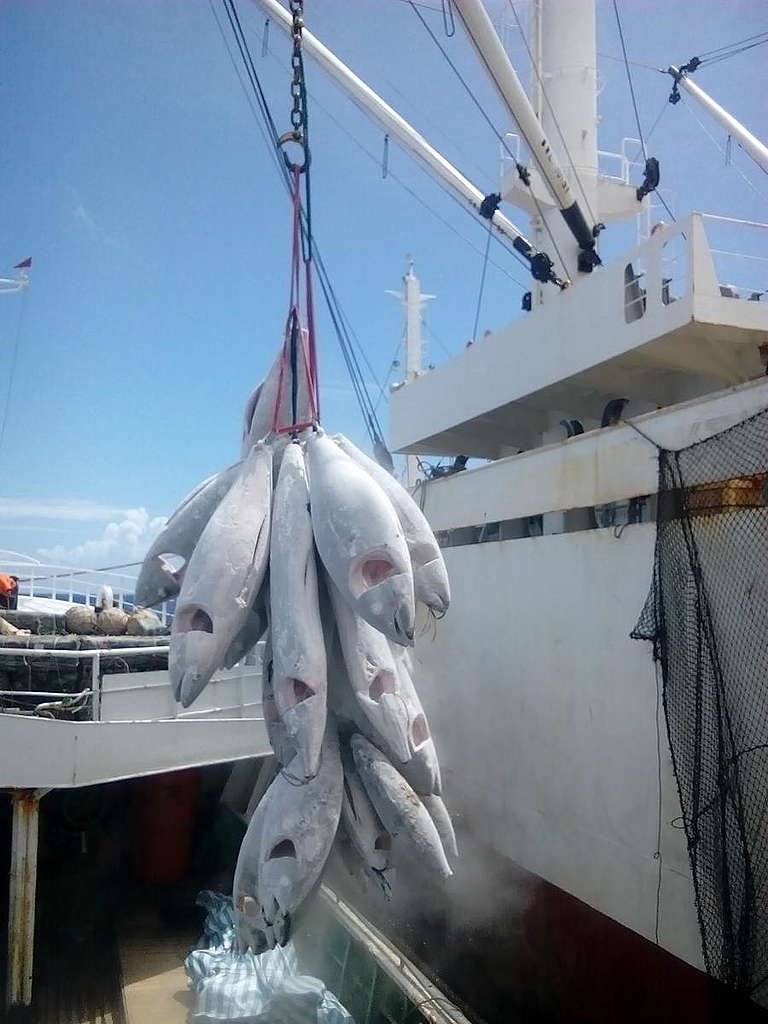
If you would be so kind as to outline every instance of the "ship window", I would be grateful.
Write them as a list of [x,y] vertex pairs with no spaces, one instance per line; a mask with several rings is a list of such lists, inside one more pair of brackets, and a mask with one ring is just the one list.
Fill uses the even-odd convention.
[[630,323],[642,318],[646,309],[646,293],[643,283],[645,275],[645,268],[629,263],[625,266],[624,277],[624,304],[625,322]]

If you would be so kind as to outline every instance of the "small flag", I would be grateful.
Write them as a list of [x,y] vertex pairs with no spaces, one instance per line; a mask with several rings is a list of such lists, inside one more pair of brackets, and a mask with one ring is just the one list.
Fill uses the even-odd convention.
[[29,257],[14,266],[14,269],[27,269],[31,268],[32,264],[32,259],[33,258]]

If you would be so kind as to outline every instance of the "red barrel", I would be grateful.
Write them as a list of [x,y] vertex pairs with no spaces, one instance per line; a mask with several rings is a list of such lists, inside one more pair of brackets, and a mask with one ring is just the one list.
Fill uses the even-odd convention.
[[133,796],[135,832],[134,862],[136,878],[142,882],[154,884],[170,884],[180,881],[188,871],[194,835],[197,811],[200,797],[200,773],[197,768],[144,777],[136,780]]

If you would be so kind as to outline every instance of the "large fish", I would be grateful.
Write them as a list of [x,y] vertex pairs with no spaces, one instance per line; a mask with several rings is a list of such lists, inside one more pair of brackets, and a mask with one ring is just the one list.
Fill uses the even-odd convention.
[[317,773],[326,720],[327,667],[319,605],[317,571],[304,458],[299,443],[291,443],[284,451],[274,498],[270,561],[271,638],[273,665],[273,686],[275,705],[303,765],[301,775],[309,779]]
[[417,793],[421,795],[440,794],[442,790],[439,761],[427,718],[412,679],[411,671],[408,667],[409,658],[402,656],[407,653],[396,645],[390,645],[397,671],[400,689],[407,712],[408,723],[409,759],[401,767],[401,772]]
[[374,480],[329,438],[321,433],[311,435],[306,444],[313,528],[318,551],[326,569],[345,599],[361,617],[398,644],[413,645],[414,605],[413,580],[408,549],[396,514],[388,498]]
[[295,376],[296,416],[293,409],[293,371],[288,347],[282,347],[262,384],[250,394],[245,410],[242,437],[242,450],[246,453],[250,446],[262,440],[273,432],[276,424],[278,430],[289,426],[294,422],[306,425],[312,421],[313,412],[307,360],[308,354],[308,336],[306,330],[302,329],[300,342],[297,346]]
[[385,871],[389,866],[391,846],[391,838],[377,815],[355,768],[353,758],[349,751],[345,750],[342,755],[344,774],[344,788],[341,812],[341,821],[352,845],[368,868],[378,873]]
[[[179,593],[187,564],[210,518],[232,485],[242,465],[238,463],[202,482],[184,499],[147,552],[136,584],[134,602],[141,607],[150,607],[175,596]],[[165,559],[167,555],[175,555],[184,558],[184,564],[177,569]]]
[[269,447],[260,444],[255,446],[243,464],[234,483],[211,517],[188,563],[177,604],[170,642],[169,672],[176,698],[187,708],[205,687],[213,674],[222,664],[229,648],[248,617],[265,575],[269,554],[272,482],[272,461]]
[[232,668],[248,654],[264,635],[268,627],[269,589],[266,579],[260,589],[244,622],[227,651],[224,658],[224,667],[228,669]]
[[441,839],[444,850],[449,857],[456,858],[459,854],[452,822],[444,802],[441,797],[435,794],[419,796],[435,826]]
[[241,949],[252,948],[257,954],[267,946],[271,947],[274,943],[270,928],[264,920],[258,898],[258,883],[259,861],[263,824],[266,808],[266,803],[263,798],[252,815],[240,847],[234,877],[232,894],[235,913],[236,927]]
[[426,517],[408,492],[389,472],[359,449],[343,435],[336,435],[334,439],[341,449],[366,471],[379,485],[392,503],[402,528],[412,563],[415,597],[441,616],[446,612],[450,602],[450,589],[447,571],[439,547]]
[[423,867],[436,873],[443,878],[451,877],[452,872],[445,855],[439,834],[431,818],[416,793],[383,753],[360,734],[351,736],[350,744],[356,767],[364,786],[379,817],[393,839],[404,844],[413,859],[417,860]]
[[[410,758],[408,709],[401,694],[399,675],[390,646],[385,637],[357,614],[348,604],[332,580],[327,580],[338,633],[338,642],[343,658],[345,672],[336,664],[336,688],[341,690],[347,682],[354,701],[377,735],[382,737],[396,760],[403,762]],[[347,710],[346,694],[342,691],[340,698],[343,712],[354,721],[359,721],[359,714]]]
[[285,724],[280,717],[275,701],[273,685],[273,659],[271,641],[271,637],[267,638],[264,650],[262,670],[262,703],[265,725],[270,745],[279,764],[285,768],[295,757],[297,752]]
[[343,775],[335,723],[329,715],[323,744],[320,769],[314,777],[303,784],[296,784],[301,766],[293,762],[278,775],[263,798],[264,810],[259,857],[258,880],[258,895],[263,921],[274,930],[275,940],[282,945],[289,937],[291,917],[319,879],[334,840],[340,817],[343,788]]

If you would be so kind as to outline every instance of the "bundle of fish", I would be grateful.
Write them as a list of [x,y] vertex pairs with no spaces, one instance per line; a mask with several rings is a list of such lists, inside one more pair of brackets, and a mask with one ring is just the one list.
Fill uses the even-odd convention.
[[[442,879],[451,875],[448,858],[457,854],[451,821],[442,799],[439,765],[427,721],[413,682],[411,657],[417,601],[441,617],[450,603],[448,578],[438,545],[420,508],[394,477],[342,436],[331,437],[318,427],[286,434],[274,429],[291,394],[282,368],[275,368],[246,406],[241,461],[201,484],[181,505],[147,554],[136,588],[136,601],[147,606],[178,595],[170,643],[169,672],[177,701],[188,708],[220,667],[232,667],[266,634],[263,677],[263,709],[270,742],[280,769],[251,818],[238,858],[233,894],[244,944],[258,949],[287,941],[292,916],[319,880],[339,828],[368,871],[389,884],[390,868],[427,871]],[[184,560],[180,570],[166,560],[170,553]]]

